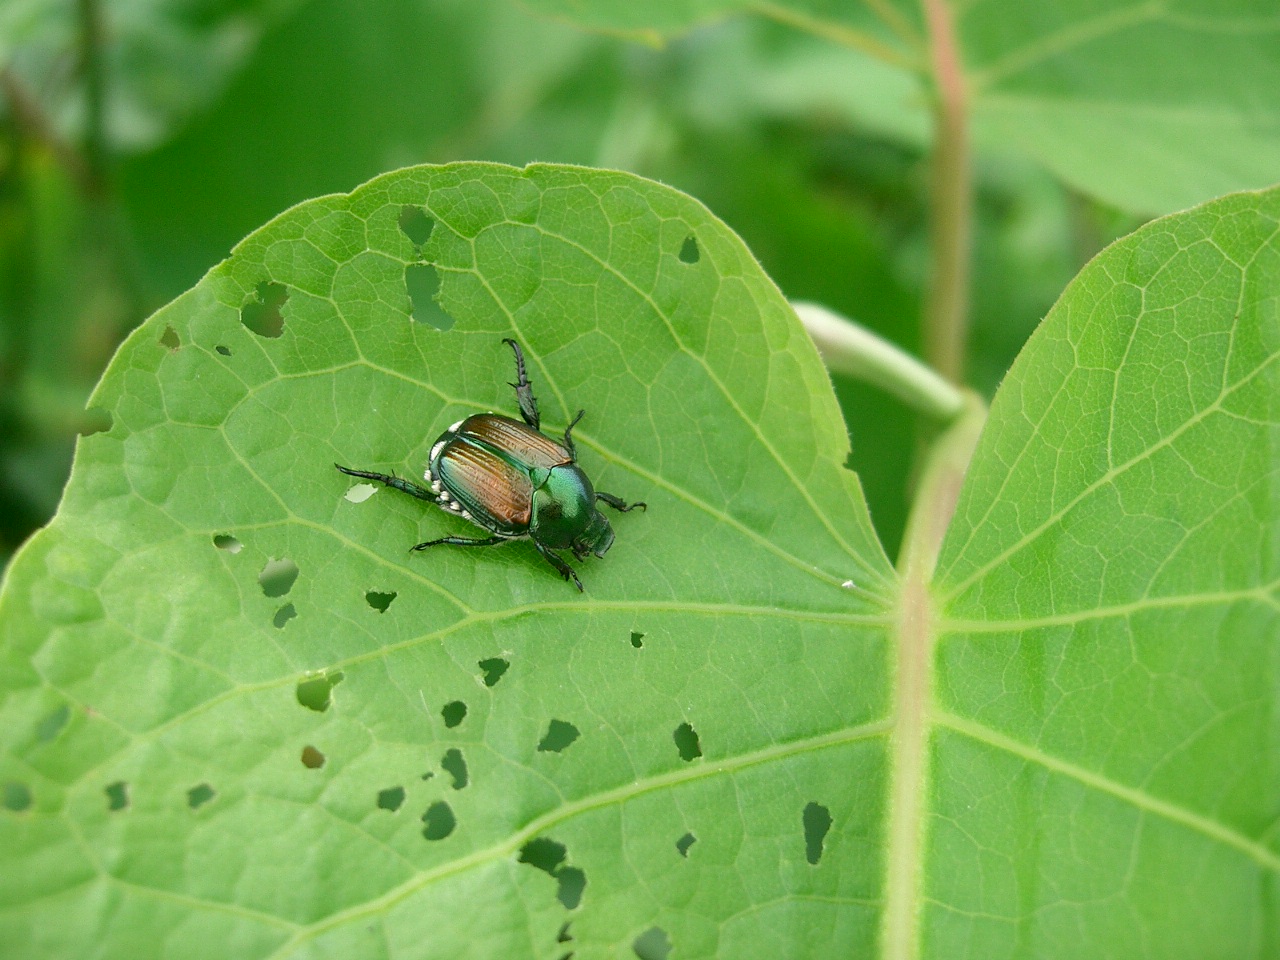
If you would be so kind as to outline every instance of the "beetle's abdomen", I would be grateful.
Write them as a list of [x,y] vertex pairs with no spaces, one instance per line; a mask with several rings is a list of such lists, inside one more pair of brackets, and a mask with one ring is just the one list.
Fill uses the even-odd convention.
[[443,507],[499,534],[521,535],[527,532],[530,523],[533,487],[529,474],[515,467],[492,451],[467,441],[459,435],[444,442],[432,460],[430,471],[433,480],[440,484],[461,509],[453,509],[447,500],[442,500]]
[[457,437],[474,440],[504,453],[511,459],[532,469],[547,469],[572,462],[572,458],[565,447],[522,422],[493,413],[470,416],[456,426],[454,432]]

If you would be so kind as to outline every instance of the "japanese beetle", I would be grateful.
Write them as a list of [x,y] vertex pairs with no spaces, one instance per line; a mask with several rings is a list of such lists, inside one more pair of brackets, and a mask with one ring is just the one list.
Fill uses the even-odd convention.
[[585,413],[581,409],[566,428],[561,443],[541,432],[539,409],[527,376],[522,350],[516,340],[504,340],[515,354],[517,382],[513,384],[523,422],[494,413],[475,414],[450,426],[433,445],[425,475],[428,488],[392,475],[334,466],[346,475],[373,480],[435,504],[447,512],[467,520],[493,535],[482,539],[448,536],[415,545],[413,551],[444,544],[474,547],[499,545],[509,540],[527,538],[564,579],[583,589],[581,581],[565,560],[553,551],[569,550],[581,561],[590,553],[602,558],[615,540],[609,521],[596,506],[598,501],[622,512],[648,507],[642,502],[629,504],[615,495],[596,491],[577,462],[571,431]]

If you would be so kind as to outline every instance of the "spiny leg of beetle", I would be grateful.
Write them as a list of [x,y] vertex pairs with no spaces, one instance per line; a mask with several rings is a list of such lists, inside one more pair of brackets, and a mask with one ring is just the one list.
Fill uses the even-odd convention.
[[534,541],[535,546],[543,557],[557,570],[566,581],[572,581],[581,593],[584,589],[580,580],[576,574],[565,561],[545,547]]
[[597,500],[605,503],[614,509],[625,513],[637,508],[647,511],[647,504],[644,502],[636,502],[628,505],[624,500],[614,495],[598,491],[594,494]]
[[439,503],[439,498],[429,490],[409,481],[391,475],[347,468],[335,463],[334,466],[341,472],[349,476],[381,482],[387,486],[409,494],[414,497],[434,503]]
[[492,546],[506,542],[508,538],[497,536],[481,539],[448,536],[434,540],[417,544],[410,549],[414,551],[420,551],[436,545],[453,545],[473,547]]
[[571,436],[571,431],[583,417],[585,412],[584,410],[579,410],[577,414],[566,428],[563,435],[564,445],[569,452],[572,461],[576,462],[576,451]]
[[504,338],[503,342],[511,346],[515,355],[517,374],[517,382],[509,385],[515,388],[518,402],[522,417],[526,423],[536,431],[540,429],[540,416],[537,403],[526,373],[525,362],[521,348],[515,340],[510,338]]

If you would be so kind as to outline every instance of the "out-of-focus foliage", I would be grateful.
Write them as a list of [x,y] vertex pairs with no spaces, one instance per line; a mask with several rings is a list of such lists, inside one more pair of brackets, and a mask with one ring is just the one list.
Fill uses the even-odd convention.
[[[756,17],[708,23],[655,49],[536,16],[507,0],[398,0],[356,5],[341,1],[103,4],[101,189],[86,185],[82,164],[95,157],[86,139],[76,5],[20,0],[0,13],[7,90],[0,111],[0,547],[5,556],[56,506],[76,431],[92,429],[83,400],[121,337],[155,308],[189,287],[251,229],[304,198],[348,189],[379,172],[414,162],[477,159],[574,162],[629,170],[676,185],[703,200],[738,232],[788,296],[823,301],[914,351],[926,263],[926,178],[921,93],[903,74],[826,40]],[[1022,342],[1084,260],[1134,223],[1072,193],[1022,159],[992,154],[979,165],[972,370],[978,387],[991,392]],[[893,552],[901,532],[918,425],[909,410],[860,384],[836,382],[876,526]]]

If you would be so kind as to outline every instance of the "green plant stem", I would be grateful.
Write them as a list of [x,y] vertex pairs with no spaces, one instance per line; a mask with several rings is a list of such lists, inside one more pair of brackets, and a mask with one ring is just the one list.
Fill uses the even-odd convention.
[[902,586],[898,618],[894,725],[891,742],[888,842],[880,955],[890,960],[915,960],[919,954],[919,915],[922,902],[920,871],[927,806],[932,698],[931,684],[935,629],[929,588],[943,540],[954,513],[961,485],[986,417],[985,405],[973,394],[965,394],[964,411],[931,447],[905,533],[899,564]]
[[105,100],[105,82],[102,52],[103,36],[102,10],[99,0],[78,0],[80,61],[85,101],[85,119],[83,152],[92,183],[100,193],[106,186],[108,153],[106,142]]
[[926,415],[945,423],[955,418],[963,408],[964,396],[958,389],[927,366],[897,346],[822,305],[805,302],[792,302],[793,307],[815,343],[829,369],[850,375],[885,390]]
[[934,119],[934,149],[931,174],[931,274],[923,321],[924,356],[929,364],[955,384],[963,381],[967,335],[972,223],[972,186],[968,132],[968,98],[952,14],[946,0],[922,0],[930,37],[931,66],[935,88]]

